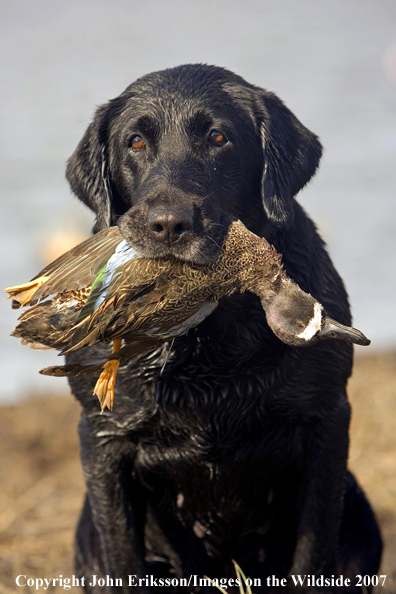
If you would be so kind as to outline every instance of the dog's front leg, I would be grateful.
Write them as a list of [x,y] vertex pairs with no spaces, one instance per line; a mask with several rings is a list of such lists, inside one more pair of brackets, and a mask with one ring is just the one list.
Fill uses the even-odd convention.
[[300,514],[297,537],[297,541],[288,583],[292,584],[291,591],[296,592],[342,592],[342,588],[328,586],[323,588],[319,585],[306,587],[307,577],[303,586],[296,589],[292,576],[312,576],[325,578],[335,574],[336,569],[339,529],[343,505],[343,496],[349,443],[348,432],[350,417],[350,410],[345,394],[335,400],[340,403],[335,409],[327,410],[325,414],[304,426],[305,457],[300,490]]
[[[106,423],[96,416],[83,415],[80,425],[81,456],[86,484],[92,527],[97,536],[99,551],[89,551],[89,558],[96,558],[95,566],[101,568],[100,575],[91,574],[95,567],[84,566],[84,557],[80,563],[80,573],[84,573],[86,582],[86,591],[92,594],[118,594],[130,592],[129,579],[136,580],[147,575],[144,559],[144,541],[145,499],[144,490],[134,478],[132,473],[136,447],[133,443],[106,430]],[[147,586],[135,587],[132,591],[144,593],[150,591]],[[80,522],[79,533],[85,529]],[[93,544],[87,544],[89,548],[94,548]]]

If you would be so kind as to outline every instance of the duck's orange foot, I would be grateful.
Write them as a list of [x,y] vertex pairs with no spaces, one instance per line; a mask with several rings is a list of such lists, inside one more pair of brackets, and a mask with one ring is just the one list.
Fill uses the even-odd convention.
[[11,298],[19,304],[16,307],[24,306],[28,304],[36,291],[50,278],[47,276],[42,276],[27,283],[11,287],[4,289],[9,294],[7,298]]
[[114,388],[116,379],[116,375],[119,367],[119,360],[113,359],[105,363],[104,368],[94,388],[94,394],[96,394],[100,402],[102,413],[106,407],[111,411],[113,407],[114,397]]

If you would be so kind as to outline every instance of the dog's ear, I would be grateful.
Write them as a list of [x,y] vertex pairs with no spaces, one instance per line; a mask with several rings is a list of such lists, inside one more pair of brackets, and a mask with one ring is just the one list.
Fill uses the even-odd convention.
[[262,192],[264,208],[268,217],[275,225],[288,227],[292,224],[294,216],[293,197],[301,190],[314,174],[319,163],[322,152],[322,147],[317,136],[308,130],[293,114],[275,94],[265,93],[260,95],[264,104],[265,110],[261,123],[261,132],[264,155],[264,168],[262,182]]
[[96,233],[112,224],[112,202],[106,150],[108,138],[108,119],[107,114],[109,106],[105,105],[97,110],[94,120],[88,128],[73,154],[67,162],[66,175],[72,190],[80,200],[96,213],[96,220],[93,230]]

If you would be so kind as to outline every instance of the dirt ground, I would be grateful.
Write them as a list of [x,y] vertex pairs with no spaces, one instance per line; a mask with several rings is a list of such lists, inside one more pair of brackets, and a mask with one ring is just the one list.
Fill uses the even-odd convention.
[[[73,576],[73,541],[75,527],[83,499],[84,488],[78,452],[77,425],[79,417],[79,406],[71,396],[66,395],[44,400],[36,397],[14,407],[0,407],[0,594],[15,592],[31,594],[37,590],[28,587],[16,588],[15,577],[24,573],[28,578]],[[349,386],[349,393],[353,409],[351,435],[350,466],[368,495],[379,519],[385,543],[381,573],[387,575],[385,586],[377,590],[384,594],[396,594],[396,431],[394,425],[396,417],[396,352],[357,357],[354,373]],[[58,586],[45,591],[57,594],[66,591],[77,594],[79,589],[64,590]]]

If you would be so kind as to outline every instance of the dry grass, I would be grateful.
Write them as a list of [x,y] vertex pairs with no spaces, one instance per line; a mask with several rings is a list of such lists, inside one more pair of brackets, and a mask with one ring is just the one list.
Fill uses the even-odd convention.
[[[84,488],[80,463],[76,428],[79,415],[79,405],[69,396],[42,400],[32,399],[16,407],[2,407],[0,418],[0,478],[2,487],[0,493],[0,594],[16,591],[15,576],[25,573],[29,577],[57,577],[61,574],[66,577],[73,574],[72,552],[75,526],[83,498]],[[27,587],[19,590],[27,594],[34,591]],[[47,591],[54,592],[66,592],[58,588]]]
[[[35,398],[14,407],[2,407],[0,418],[0,478],[2,487],[0,493],[0,594],[16,592],[15,577],[21,573],[33,577],[70,577],[73,573],[72,551],[75,526],[83,498],[84,489],[78,452],[77,427],[80,406],[69,396],[43,400]],[[396,593],[396,433],[393,422],[396,417],[396,352],[357,358],[354,375],[348,388],[353,408],[350,465],[370,498],[380,521],[386,545],[381,573],[388,574],[386,587],[381,589],[382,594]],[[66,591],[58,587],[46,591],[58,594]],[[34,591],[27,587],[16,591],[30,594]]]
[[379,591],[392,593],[396,593],[396,433],[395,429],[396,409],[396,352],[374,356],[363,356],[356,360],[353,376],[350,381],[349,394],[352,407],[350,466],[370,499],[380,522],[385,545],[381,573],[387,574],[387,588]]

